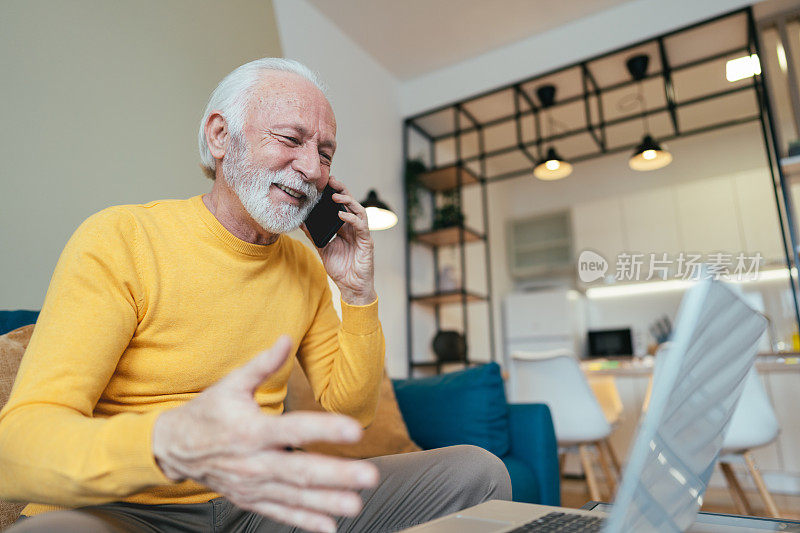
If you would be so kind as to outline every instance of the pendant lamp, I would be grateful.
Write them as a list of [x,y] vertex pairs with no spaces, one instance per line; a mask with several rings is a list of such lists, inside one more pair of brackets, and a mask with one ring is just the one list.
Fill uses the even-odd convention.
[[366,208],[368,220],[368,225],[370,230],[381,230],[388,229],[396,225],[398,220],[397,216],[384,202],[380,200],[375,190],[371,189],[368,193],[366,199],[360,203]]
[[554,148],[550,147],[546,156],[534,169],[534,176],[545,181],[551,181],[560,179],[568,176],[572,171],[572,165],[560,157]]
[[672,155],[658,144],[651,135],[647,134],[629,160],[629,167],[634,170],[641,171],[647,171],[662,168],[669,164],[672,160]]
[[[534,176],[539,179],[546,181],[551,181],[565,178],[571,174],[573,167],[559,155],[553,146],[549,146],[545,157],[534,169]],[[554,104],[555,98],[556,86],[547,84],[540,87],[536,90],[536,94],[543,109],[547,110]],[[549,112],[547,117],[548,123],[549,135],[553,135],[555,128],[554,121]]]
[[632,56],[627,60],[626,66],[633,79],[638,82],[638,100],[642,110],[643,125],[645,133],[640,144],[629,159],[629,167],[634,170],[641,171],[647,171],[659,169],[668,165],[672,160],[672,155],[663,147],[657,143],[649,132],[644,95],[642,88],[642,81],[646,76],[650,56],[643,54]]

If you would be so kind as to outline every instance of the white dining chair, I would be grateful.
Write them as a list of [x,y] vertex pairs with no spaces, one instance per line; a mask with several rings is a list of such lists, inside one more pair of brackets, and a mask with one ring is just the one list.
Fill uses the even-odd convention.
[[515,352],[511,354],[514,369],[516,373],[518,401],[525,402],[546,403],[550,408],[560,453],[565,454],[577,449],[592,501],[602,501],[602,496],[594,470],[591,449],[596,451],[611,497],[616,489],[615,477],[609,466],[609,459],[602,443],[610,434],[612,429],[577,360],[568,350],[559,349],[542,352]]
[[[589,375],[588,380],[589,385],[597,400],[611,428],[612,435],[619,423],[623,413],[624,407],[617,387],[615,377],[606,375],[596,376]],[[614,474],[618,480],[621,476],[621,465],[611,443],[610,436],[600,441],[598,446],[604,448],[608,456],[614,469]]]
[[753,458],[752,450],[772,443],[778,436],[780,429],[775,413],[756,369],[752,367],[747,376],[742,394],[733,414],[723,441],[723,448],[720,455],[719,464],[728,485],[730,493],[739,514],[753,515],[752,509],[731,465],[734,460],[743,459],[769,514],[775,518],[780,518],[778,509]]

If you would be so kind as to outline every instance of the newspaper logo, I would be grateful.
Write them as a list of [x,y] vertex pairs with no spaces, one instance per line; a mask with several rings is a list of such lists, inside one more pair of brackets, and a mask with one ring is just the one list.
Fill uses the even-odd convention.
[[600,255],[590,250],[585,250],[580,253],[578,260],[578,274],[581,281],[585,283],[589,283],[603,277],[609,268],[608,262]]

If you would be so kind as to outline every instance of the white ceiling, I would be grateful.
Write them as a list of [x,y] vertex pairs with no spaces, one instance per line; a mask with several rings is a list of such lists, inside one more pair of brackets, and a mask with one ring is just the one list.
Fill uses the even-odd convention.
[[406,80],[484,53],[632,0],[434,0],[308,0],[322,13],[400,80]]

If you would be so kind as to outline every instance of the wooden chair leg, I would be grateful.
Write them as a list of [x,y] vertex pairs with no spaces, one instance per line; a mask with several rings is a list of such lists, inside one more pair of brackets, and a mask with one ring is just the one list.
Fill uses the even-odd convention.
[[612,465],[618,477],[622,476],[621,475],[621,467],[617,457],[611,445],[610,439],[611,438],[607,437],[600,442],[604,445],[609,457],[610,457]]
[[771,495],[768,490],[761,474],[755,462],[751,452],[747,451],[743,455],[751,475],[755,483],[761,497],[764,502],[768,512],[773,518],[781,518],[777,507]]
[[612,501],[616,491],[616,483],[615,476],[612,472],[607,458],[607,454],[602,444],[602,440],[595,443],[598,452],[598,456],[603,473],[609,492],[609,497],[607,501]]
[[745,494],[734,473],[730,464],[725,462],[720,462],[720,467],[726,479],[729,488],[729,492],[733,500],[738,513],[744,515],[752,515],[753,513]]
[[590,494],[591,499],[594,501],[602,501],[601,496],[594,471],[589,448],[585,443],[578,446],[580,457]]

